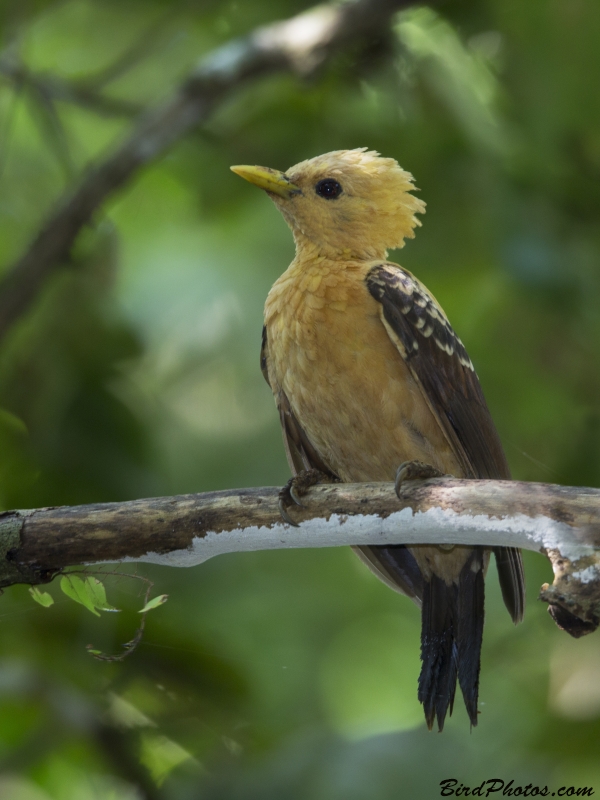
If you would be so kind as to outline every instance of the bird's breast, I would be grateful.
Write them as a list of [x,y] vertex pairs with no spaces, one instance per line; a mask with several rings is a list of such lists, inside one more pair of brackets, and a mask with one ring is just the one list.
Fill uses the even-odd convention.
[[380,307],[367,290],[365,279],[372,264],[361,262],[346,263],[319,261],[308,265],[294,263],[272,288],[265,305],[265,322],[267,329],[269,378],[276,398],[280,390],[285,393],[300,424],[313,445],[330,468],[345,481],[392,480],[401,461],[411,459],[423,460],[444,471],[456,473],[457,465],[443,433],[427,404],[407,365],[390,339],[381,321]]

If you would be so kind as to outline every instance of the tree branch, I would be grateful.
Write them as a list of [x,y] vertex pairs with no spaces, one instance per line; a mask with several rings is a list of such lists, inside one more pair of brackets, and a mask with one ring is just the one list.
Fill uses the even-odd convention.
[[0,284],[0,341],[11,327],[28,309],[48,279],[67,258],[77,236],[103,202],[135,175],[142,167],[157,158],[194,126],[206,120],[217,106],[247,82],[277,72],[285,71],[301,76],[312,73],[341,49],[358,40],[363,40],[381,30],[395,11],[410,4],[409,0],[354,0],[345,4],[320,6],[289,20],[258,29],[246,38],[234,40],[210,54],[200,64],[161,106],[142,116],[127,139],[103,161],[90,168],[77,187],[63,196],[22,257],[9,269]]
[[399,544],[452,544],[520,547],[544,553],[550,558],[556,576],[552,586],[544,585],[541,598],[550,604],[556,622],[576,636],[597,628],[600,614],[600,489],[505,481],[439,479],[407,483],[398,499],[391,483],[331,484],[314,487],[307,494],[304,507],[291,509],[300,526],[294,528],[281,521],[277,487],[235,490],[115,503],[6,512],[0,515],[0,585],[47,582],[64,567],[102,562],[133,561],[183,567],[193,566],[221,553],[283,548]]
[[0,53],[0,75],[10,82],[18,89],[25,87],[33,88],[38,95],[48,101],[59,101],[66,102],[86,108],[93,111],[102,116],[113,117],[131,117],[141,112],[143,107],[138,103],[110,97],[97,90],[91,85],[65,80],[51,74],[35,72],[29,69],[26,65],[14,58],[10,52]]

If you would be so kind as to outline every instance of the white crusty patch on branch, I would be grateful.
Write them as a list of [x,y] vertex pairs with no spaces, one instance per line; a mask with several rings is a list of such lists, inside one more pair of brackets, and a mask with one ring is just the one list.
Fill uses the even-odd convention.
[[[600,573],[597,566],[592,565],[581,571],[576,571],[572,572],[572,578],[577,580],[583,584],[591,583],[600,579]],[[588,554],[586,551],[586,555]]]
[[0,515],[0,542],[4,549],[4,573],[0,572],[0,588],[18,583],[41,584],[68,566],[129,561],[190,568],[222,553],[271,549],[365,545],[455,545],[522,548],[546,553],[554,574],[553,584],[543,584],[540,599],[547,603],[557,624],[573,636],[586,635],[600,626],[600,489],[505,481],[440,478],[422,482],[407,481],[397,496],[392,483],[324,484],[310,488],[302,507],[289,508],[298,526],[283,523],[278,505],[279,490],[273,486],[111,503],[5,512]]
[[222,553],[275,549],[328,547],[344,545],[450,544],[498,546],[511,546],[537,551],[552,549],[572,561],[593,553],[593,548],[579,544],[570,525],[541,515],[531,517],[520,513],[499,518],[482,515],[459,514],[452,510],[437,508],[415,513],[408,507],[383,518],[373,514],[345,516],[333,514],[328,518],[315,518],[302,522],[296,528],[282,522],[267,526],[252,526],[219,532],[211,531],[200,537],[195,537],[189,547],[163,554],[152,552],[140,557],[124,560],[190,568]]

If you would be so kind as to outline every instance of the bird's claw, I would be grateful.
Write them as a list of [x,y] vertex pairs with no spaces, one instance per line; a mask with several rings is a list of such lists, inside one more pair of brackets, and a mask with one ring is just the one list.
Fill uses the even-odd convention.
[[[289,484],[287,484],[280,492],[278,502],[278,506],[280,514],[284,522],[293,527],[299,527],[298,523],[293,520],[288,513],[287,506],[291,505],[287,500],[287,496],[292,497],[292,501],[294,499],[289,488]],[[286,496],[284,498],[284,492]]]
[[296,485],[293,478],[289,484],[289,494],[293,500],[295,504],[301,507],[305,507],[305,503],[304,505],[299,498],[299,496]]
[[444,473],[430,465],[420,461],[405,461],[399,467],[396,474],[395,483],[395,491],[398,497],[400,497],[400,492],[404,482],[410,480],[425,480],[431,478],[443,477]]
[[278,505],[281,516],[285,523],[298,528],[298,523],[294,521],[288,513],[288,509],[293,506],[305,507],[300,498],[312,486],[328,479],[324,473],[316,469],[312,469],[303,471],[289,480],[279,493]]

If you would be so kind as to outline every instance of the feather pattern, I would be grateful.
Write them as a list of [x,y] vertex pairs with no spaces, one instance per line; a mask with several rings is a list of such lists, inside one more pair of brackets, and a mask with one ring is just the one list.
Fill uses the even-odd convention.
[[[406,362],[452,447],[466,477],[510,479],[510,471],[475,371],[463,345],[432,295],[410,272],[388,263],[375,266],[368,274],[366,282],[371,295],[381,304],[382,321]],[[484,582],[485,561],[480,547],[475,549],[459,575],[458,585],[444,583],[435,574],[425,585],[423,601],[422,652],[423,665],[419,686],[419,698],[424,705],[427,722],[431,728],[435,716],[442,730],[447,708],[452,706],[456,673],[472,724],[476,726],[480,655],[483,629]],[[520,621],[524,608],[524,579],[521,555],[517,548],[495,548],[499,577],[504,601],[514,621]]]

